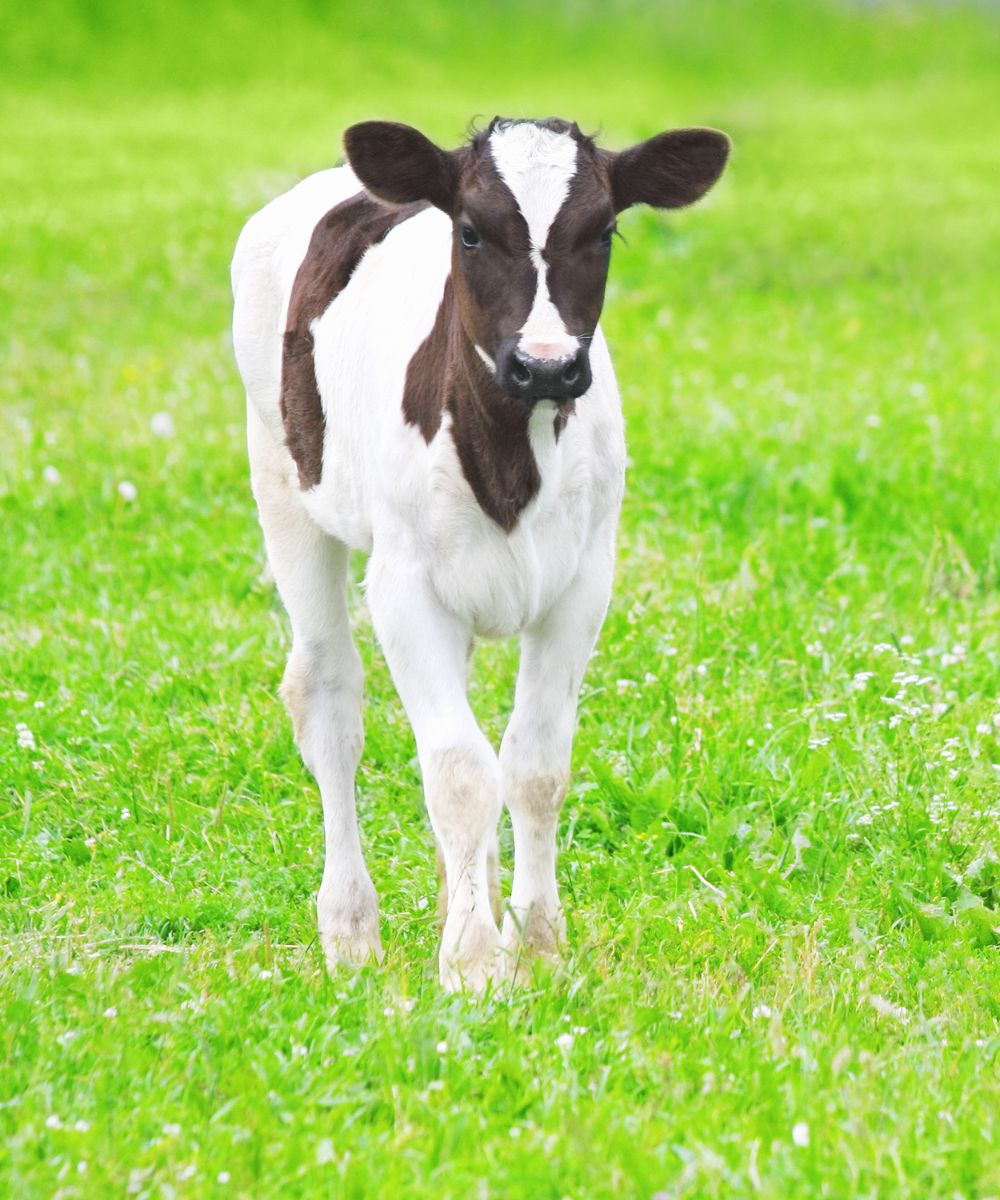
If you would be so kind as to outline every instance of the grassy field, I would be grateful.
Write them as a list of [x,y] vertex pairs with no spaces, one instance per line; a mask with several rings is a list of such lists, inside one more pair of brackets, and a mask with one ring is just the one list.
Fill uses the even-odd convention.
[[[306,2],[135,6],[43,0],[4,17],[0,126],[0,1188],[2,1196],[590,1198],[1000,1198],[1000,524],[1000,212],[1000,21],[985,6],[587,3],[481,5],[440,0],[332,8]],[[623,218],[605,320],[622,387],[632,455],[615,598],[586,683],[559,866],[571,938],[565,965],[511,996],[443,997],[435,981],[434,865],[412,739],[356,593],[357,634],[367,669],[367,744],[359,786],[365,844],[384,910],[385,966],[329,980],[314,935],[312,899],[321,869],[320,809],[276,694],[289,636],[263,562],[242,447],[242,398],[230,352],[227,265],[241,222],[270,195],[337,158],[342,127],[366,115],[403,118],[454,145],[473,115],[570,115],[615,146],[673,124],[717,124],[735,138],[732,168],[706,204],[674,218],[638,210]],[[483,645],[476,660],[473,703],[495,739],[511,706],[516,645]]]

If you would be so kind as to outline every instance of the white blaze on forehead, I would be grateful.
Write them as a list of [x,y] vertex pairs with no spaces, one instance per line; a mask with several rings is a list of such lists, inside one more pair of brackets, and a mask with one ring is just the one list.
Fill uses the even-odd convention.
[[577,147],[572,135],[557,132],[529,121],[500,126],[490,135],[490,147],[498,173],[514,196],[528,227],[532,248],[538,252],[544,247],[552,224],[568,193],[570,184],[576,170]]
[[513,195],[528,228],[531,257],[539,278],[531,312],[520,332],[519,348],[525,353],[536,358],[562,358],[576,353],[578,340],[569,334],[548,290],[547,269],[541,255],[556,217],[568,195],[572,179],[576,173],[577,145],[573,136],[525,121],[499,126],[490,136],[490,149],[499,175]]

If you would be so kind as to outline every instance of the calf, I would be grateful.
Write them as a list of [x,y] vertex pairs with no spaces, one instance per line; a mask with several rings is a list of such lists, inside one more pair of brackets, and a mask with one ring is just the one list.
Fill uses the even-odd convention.
[[[556,952],[565,930],[555,875],[557,819],[567,788],[578,691],[609,600],[625,460],[621,402],[599,322],[617,214],[633,204],[679,207],[697,200],[720,176],[729,150],[726,136],[710,129],[671,130],[618,153],[600,149],[571,122],[497,119],[457,150],[444,151],[412,127],[380,121],[354,125],[345,136],[348,165],[312,175],[251,218],[239,239],[233,264],[235,352],[248,397],[248,437],[252,482],[273,574],[292,625],[292,647],[282,685],[300,751],[322,794],[326,855],[317,904],[320,936],[329,965],[382,958],[377,898],[362,855],[355,809],[355,774],[362,748],[362,672],[345,605],[348,551],[367,552],[366,595],[375,630],[415,735],[427,805],[443,863],[446,907],[438,959],[443,986],[477,988],[510,972],[523,954]],[[474,636],[500,637],[521,635],[521,656],[513,714],[497,755],[478,726],[467,699],[467,666]],[[496,830],[503,804],[511,813],[515,855],[512,891],[500,928]]]

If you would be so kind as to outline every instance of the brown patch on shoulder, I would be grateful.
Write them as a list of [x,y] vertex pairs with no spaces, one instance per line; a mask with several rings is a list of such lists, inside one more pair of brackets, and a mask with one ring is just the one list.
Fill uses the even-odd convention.
[[530,408],[500,389],[463,331],[452,280],[449,275],[432,331],[413,355],[407,370],[402,406],[405,422],[418,427],[428,445],[438,432],[445,409],[452,417],[451,432],[462,471],[482,511],[508,533],[515,527],[522,511],[538,492],[541,480],[529,439]]
[[321,478],[325,420],[315,373],[314,342],[310,327],[348,283],[364,253],[399,224],[429,207],[426,201],[391,209],[362,191],[330,209],[314,228],[310,243],[292,286],[283,345],[280,408],[288,447],[298,470],[300,487],[304,490],[319,484]]

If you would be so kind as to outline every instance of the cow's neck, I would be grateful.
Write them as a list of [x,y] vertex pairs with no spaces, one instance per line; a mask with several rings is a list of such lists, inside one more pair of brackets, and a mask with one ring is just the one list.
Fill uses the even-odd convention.
[[[403,405],[405,420],[417,426],[428,443],[437,433],[445,410],[451,416],[451,430],[462,472],[482,510],[508,533],[515,527],[522,512],[540,490],[542,479],[530,438],[531,410],[521,401],[510,396],[499,387],[462,326],[450,277],[432,330],[415,354],[408,369]],[[564,412],[552,417],[557,437],[568,415]]]

